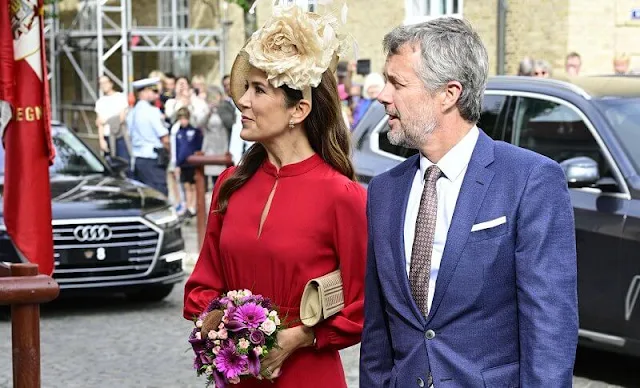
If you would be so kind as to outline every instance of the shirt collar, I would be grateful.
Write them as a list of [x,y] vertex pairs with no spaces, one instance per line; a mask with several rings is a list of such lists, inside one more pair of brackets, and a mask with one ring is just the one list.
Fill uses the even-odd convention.
[[[477,142],[479,135],[479,129],[475,125],[455,146],[444,155],[436,165],[437,165],[448,180],[455,181],[465,169],[469,163]],[[420,157],[420,169],[423,182],[426,171],[433,163],[421,154]]]

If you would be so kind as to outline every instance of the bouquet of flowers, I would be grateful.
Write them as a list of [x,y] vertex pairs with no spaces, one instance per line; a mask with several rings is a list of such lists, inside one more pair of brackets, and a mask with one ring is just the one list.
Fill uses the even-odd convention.
[[235,290],[213,300],[205,311],[195,319],[195,327],[190,336],[189,341],[195,354],[194,368],[199,376],[204,374],[207,378],[207,386],[214,384],[218,388],[223,388],[230,384],[238,384],[241,378],[260,376],[262,359],[277,345],[277,333],[283,329],[277,310],[268,299],[258,295],[254,295],[248,290]]

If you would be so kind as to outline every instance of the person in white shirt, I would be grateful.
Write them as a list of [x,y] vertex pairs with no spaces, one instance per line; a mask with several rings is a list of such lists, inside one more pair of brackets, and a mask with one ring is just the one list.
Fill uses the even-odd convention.
[[128,102],[127,98],[123,93],[115,91],[113,82],[108,76],[101,76],[99,79],[99,85],[103,95],[95,103],[96,123],[98,131],[100,148],[104,153],[113,156],[117,156],[129,161],[130,159],[131,144],[125,122],[128,109]]

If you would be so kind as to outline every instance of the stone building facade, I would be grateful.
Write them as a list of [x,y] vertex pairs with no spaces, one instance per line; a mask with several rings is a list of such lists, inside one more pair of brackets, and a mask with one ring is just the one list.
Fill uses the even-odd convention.
[[[348,0],[349,11],[346,31],[354,37],[358,44],[358,58],[371,60],[371,71],[381,71],[385,62],[381,44],[384,34],[397,25],[419,22],[450,13],[468,19],[478,31],[488,48],[491,74],[496,74],[498,67],[498,1],[504,1],[506,7],[504,59],[506,74],[515,74],[519,61],[526,56],[548,60],[556,74],[564,72],[564,60],[567,53],[574,51],[582,56],[582,70],[584,74],[601,74],[613,72],[613,56],[624,53],[631,57],[631,68],[640,70],[640,0],[443,0]],[[225,72],[230,71],[235,56],[244,43],[243,11],[236,4],[229,4],[226,12],[220,11],[228,21]],[[219,28],[221,15],[215,16],[207,2],[219,0],[181,0],[188,4],[188,23],[191,28]],[[220,84],[220,55],[195,52],[190,55],[190,75],[201,74],[210,82]],[[133,21],[140,26],[157,26],[159,18],[159,2],[171,0],[134,0],[133,5]],[[134,58],[134,78],[146,76],[150,71],[159,68],[159,53],[135,53]],[[70,24],[80,0],[60,0],[60,17],[63,24]],[[272,0],[260,0],[257,10],[258,26],[262,25],[271,13]],[[74,78],[72,66],[63,63],[62,67],[65,84]],[[64,95],[73,99],[72,92],[63,90]],[[340,7],[344,0],[333,0]]]

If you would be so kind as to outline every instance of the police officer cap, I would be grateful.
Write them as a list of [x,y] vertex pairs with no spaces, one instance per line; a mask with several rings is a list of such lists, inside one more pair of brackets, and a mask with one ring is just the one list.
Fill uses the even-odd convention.
[[152,87],[157,86],[161,79],[157,78],[146,78],[144,79],[137,80],[132,83],[132,87],[136,90],[141,90],[148,87]]

